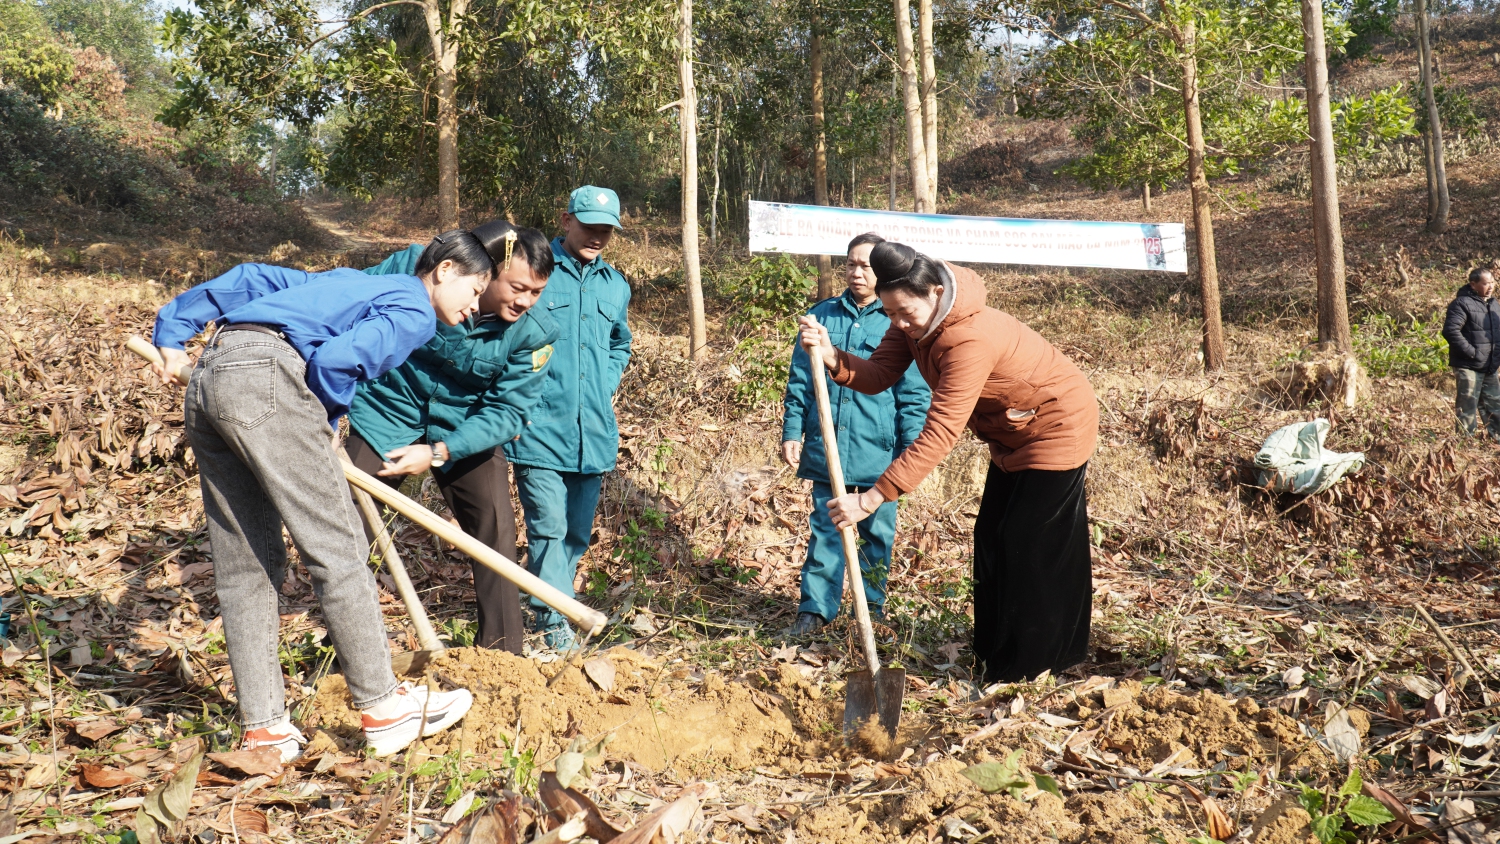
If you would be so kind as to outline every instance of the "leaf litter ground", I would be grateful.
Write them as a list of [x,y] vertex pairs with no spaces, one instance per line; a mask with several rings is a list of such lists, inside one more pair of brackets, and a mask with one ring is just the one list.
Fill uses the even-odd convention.
[[[1229,327],[1237,369],[1213,378],[1194,370],[1192,304],[1182,280],[1116,274],[986,272],[994,302],[1027,319],[1084,363],[1102,402],[1101,446],[1090,475],[1096,561],[1095,655],[1081,670],[1028,685],[979,688],[966,646],[968,533],[982,476],[982,448],[969,441],[903,509],[889,624],[879,630],[882,652],[910,671],[903,732],[890,746],[845,748],[836,731],[852,640],[842,619],[813,640],[786,644],[776,633],[792,619],[808,503],[802,484],[771,461],[779,426],[774,406],[746,400],[744,346],[716,348],[713,363],[696,368],[682,357],[672,252],[670,227],[646,220],[614,252],[636,283],[637,352],[621,395],[622,468],[609,478],[594,547],[581,569],[578,590],[612,617],[602,645],[571,664],[461,649],[426,668],[429,682],[471,686],[480,700],[462,730],[426,743],[411,760],[368,761],[358,752],[309,585],[294,564],[283,592],[283,654],[296,713],[319,732],[305,763],[276,773],[231,760],[205,763],[182,833],[209,830],[283,840],[364,840],[386,807],[399,806],[387,838],[439,836],[451,804],[529,785],[575,740],[615,734],[582,785],[622,827],[669,803],[695,781],[713,784],[693,828],[705,840],[926,840],[1184,841],[1209,829],[1211,813],[1191,785],[1252,842],[1308,841],[1313,821],[1304,787],[1331,798],[1348,770],[1330,748],[1356,747],[1353,764],[1415,822],[1438,819],[1451,792],[1493,790],[1495,647],[1496,480],[1492,445],[1449,439],[1445,380],[1410,368],[1376,378],[1369,400],[1335,415],[1334,449],[1366,451],[1369,467],[1313,501],[1279,500],[1255,489],[1244,460],[1265,433],[1318,411],[1281,406],[1257,390],[1267,373],[1297,354],[1297,321],[1273,310],[1308,298],[1294,268],[1250,261],[1267,230],[1299,217],[1274,193],[1257,214],[1223,225],[1225,251],[1242,257]],[[0,344],[0,509],[8,557],[40,617],[54,668],[49,676],[11,584],[11,638],[4,650],[3,753],[8,820],[65,839],[123,828],[146,797],[199,750],[233,750],[233,701],[191,457],[181,438],[179,396],[144,379],[118,343],[149,328],[152,309],[170,292],[146,279],[50,270],[48,249],[10,243],[1,282],[7,343]],[[1450,258],[1378,216],[1351,232],[1351,253],[1384,273],[1374,242],[1409,242],[1408,286],[1354,295],[1356,313],[1429,313],[1451,295]],[[451,640],[463,642],[471,597],[464,559],[404,526],[399,537],[429,606]],[[1062,190],[1014,197],[1037,216],[1120,217],[1108,197],[1082,201]],[[1061,798],[1034,783],[986,795],[962,772],[974,765],[1013,765],[1016,777],[1050,776]],[[396,652],[416,646],[384,574],[382,600]],[[361,255],[282,252],[312,269],[380,258],[381,244]],[[1482,160],[1455,165],[1473,191],[1493,183]],[[199,254],[199,278],[251,256]],[[1366,186],[1377,206],[1407,187],[1397,177]],[[386,240],[402,246],[415,236],[374,209]],[[1479,219],[1459,224],[1448,245],[1484,240]],[[1415,342],[1396,331],[1373,348],[1397,358]],[[1447,646],[1411,610],[1418,601],[1446,628]],[[614,668],[607,691],[584,664],[601,657]],[[708,256],[730,275],[738,262],[728,251]],[[414,483],[410,491],[438,510],[435,491]],[[1181,196],[1167,195],[1160,213],[1180,214]],[[1405,834],[1395,823],[1365,837]]]

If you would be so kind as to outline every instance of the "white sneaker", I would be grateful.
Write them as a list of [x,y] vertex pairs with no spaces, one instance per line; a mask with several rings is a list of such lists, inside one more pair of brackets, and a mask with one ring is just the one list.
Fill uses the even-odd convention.
[[368,745],[376,757],[383,757],[404,749],[420,736],[431,736],[459,722],[471,707],[473,700],[472,694],[466,689],[458,689],[451,692],[430,691],[425,687],[402,683],[394,695],[373,708],[362,712],[363,729]]
[[287,722],[282,724],[245,731],[241,750],[254,750],[261,747],[273,747],[277,749],[282,763],[287,764],[299,758],[307,741],[299,729]]

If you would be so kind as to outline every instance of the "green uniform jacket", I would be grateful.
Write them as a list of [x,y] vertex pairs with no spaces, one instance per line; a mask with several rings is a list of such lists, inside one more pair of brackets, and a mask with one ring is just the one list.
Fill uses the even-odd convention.
[[401,274],[415,275],[415,269],[421,254],[425,251],[425,246],[420,244],[413,244],[406,249],[392,254],[379,264],[363,271],[372,275]]
[[505,455],[516,465],[587,474],[604,473],[615,468],[619,439],[612,400],[631,354],[631,333],[626,322],[631,290],[624,276],[600,257],[584,265],[566,251],[560,237],[551,243],[556,265],[540,301],[532,308],[553,318],[560,333],[555,352],[547,368],[542,397],[528,415],[528,425],[519,440],[505,443]]
[[[897,455],[913,444],[923,427],[932,394],[913,363],[893,388],[870,396],[828,381],[830,406],[845,483],[850,486],[871,487]],[[802,440],[804,445],[797,477],[824,483],[831,482],[811,377],[811,361],[802,345],[795,342],[784,403],[783,440]],[[841,295],[820,301],[809,310],[827,329],[834,345],[862,358],[870,357],[891,324],[879,299],[860,309],[848,291]]]
[[[488,315],[452,326],[440,324],[433,339],[410,355],[406,362],[377,379],[360,385],[349,414],[352,427],[380,454],[419,440],[446,443],[453,461],[499,446],[522,433],[527,413],[540,395],[558,331],[549,317],[532,309],[513,324]],[[383,270],[401,272],[406,265],[413,267],[423,247],[416,246],[394,255],[367,273]]]

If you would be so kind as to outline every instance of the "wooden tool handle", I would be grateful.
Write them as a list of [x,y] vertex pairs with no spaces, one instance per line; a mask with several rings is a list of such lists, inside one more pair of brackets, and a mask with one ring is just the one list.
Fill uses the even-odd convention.
[[[385,485],[348,462],[343,462],[345,477],[353,486],[366,492],[492,570],[514,583],[522,590],[538,598],[577,624],[587,637],[594,635],[603,629],[608,617],[573,599],[407,497]],[[126,344],[128,349],[149,361],[160,363],[162,359],[156,348],[139,337],[132,337]]]
[[[127,341],[126,345],[129,350],[153,364],[165,366],[165,361],[157,347],[138,336],[131,336]],[[174,374],[184,386],[188,383],[191,372],[191,367],[183,366]]]
[[[840,530],[849,583],[853,596],[856,619],[867,664],[872,676],[880,671],[880,666],[864,588],[862,573],[858,558],[856,528],[851,525]],[[812,377],[833,496],[837,498],[845,495],[845,487],[826,381],[825,365],[821,354],[810,354]]]
[[602,629],[607,620],[605,615],[586,606],[547,583],[399,492],[390,488],[351,464],[344,463],[345,477],[353,484],[492,570],[514,583],[521,589],[541,600],[577,624],[586,635],[594,635]]
[[[387,566],[398,593],[405,604],[421,649],[435,654],[444,652],[445,647],[437,635],[406,569],[399,553],[372,497],[362,489],[351,485],[351,491],[358,508],[371,532],[375,535],[376,544],[382,559]],[[347,454],[341,446],[339,452],[341,459],[348,460]]]

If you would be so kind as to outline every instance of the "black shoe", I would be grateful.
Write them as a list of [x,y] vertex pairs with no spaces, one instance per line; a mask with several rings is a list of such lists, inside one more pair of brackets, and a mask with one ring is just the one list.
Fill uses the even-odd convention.
[[795,622],[788,630],[789,636],[798,637],[810,635],[826,625],[826,621],[818,614],[809,612],[799,612]]

